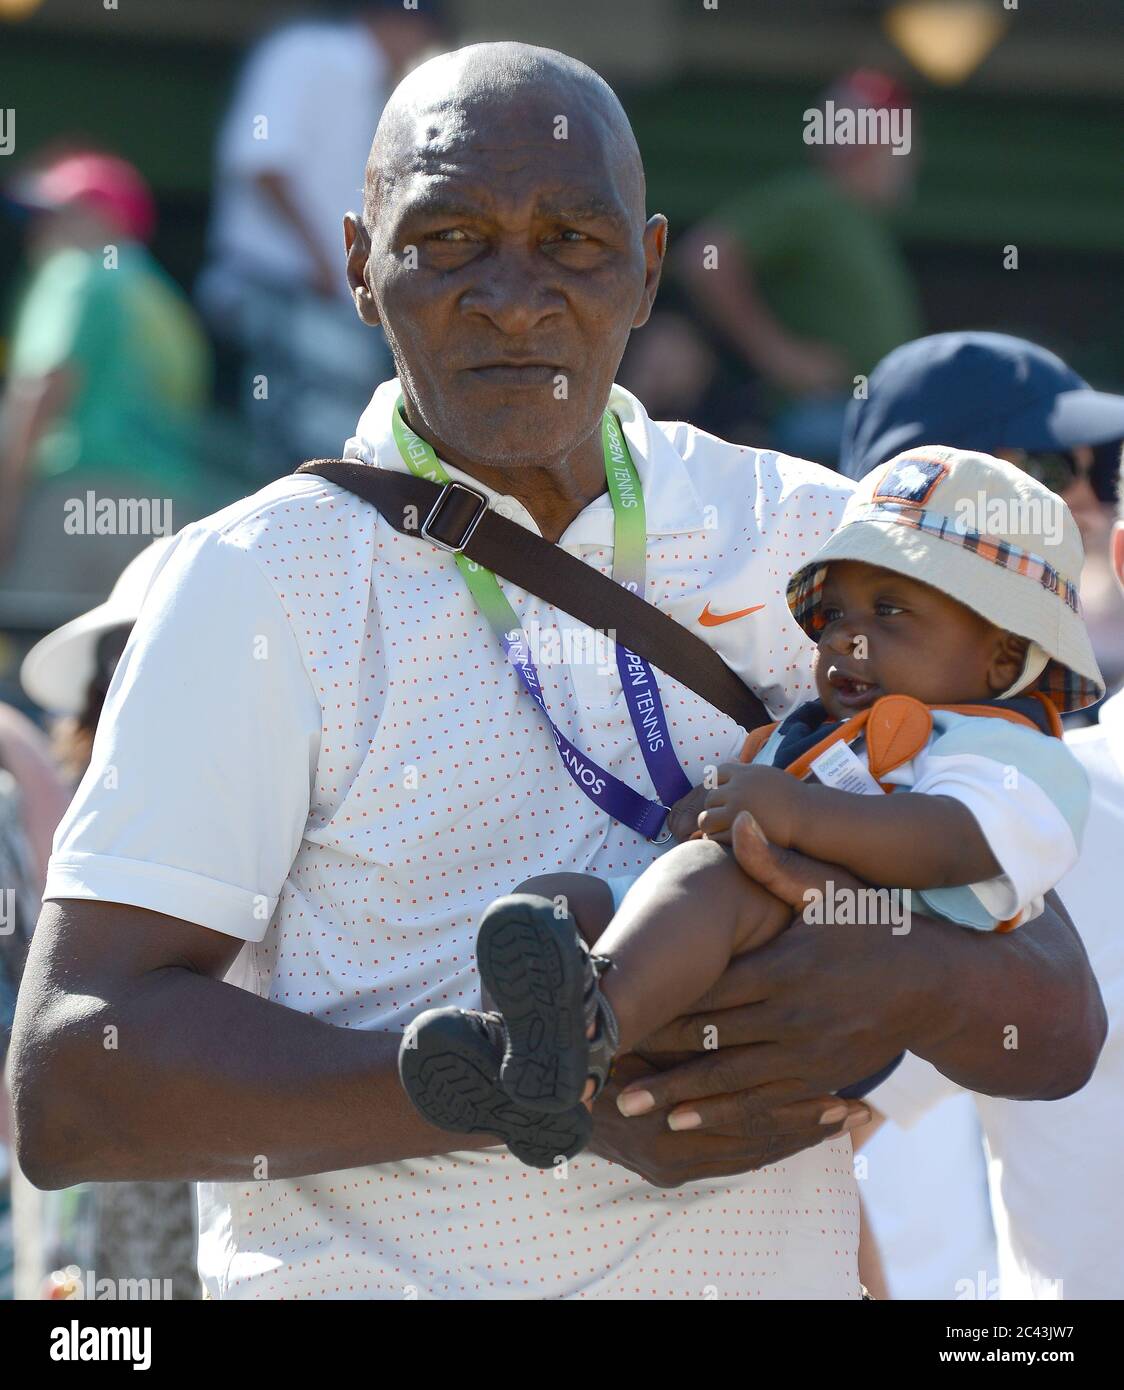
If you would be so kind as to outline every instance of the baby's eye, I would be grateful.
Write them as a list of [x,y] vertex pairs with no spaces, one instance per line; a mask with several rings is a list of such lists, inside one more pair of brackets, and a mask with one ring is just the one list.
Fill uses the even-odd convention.
[[839,620],[842,615],[842,610],[837,607],[833,607],[826,604],[821,604],[820,610],[823,622],[826,625]]
[[888,617],[905,611],[900,607],[888,602],[879,602],[875,605],[877,616],[884,617]]

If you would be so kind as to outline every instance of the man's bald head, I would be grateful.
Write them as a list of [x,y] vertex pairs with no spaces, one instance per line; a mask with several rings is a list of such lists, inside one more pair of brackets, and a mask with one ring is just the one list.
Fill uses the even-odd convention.
[[383,325],[411,422],[455,464],[459,457],[508,469],[530,466],[562,469],[576,450],[599,450],[599,422],[630,332],[648,319],[666,244],[666,219],[646,218],[643,169],[632,129],[616,95],[596,73],[564,54],[516,43],[475,45],[429,61],[412,72],[394,91],[380,122],[369,159],[364,218],[346,218],[349,280],[363,321]]
[[393,92],[382,113],[366,166],[364,221],[372,231],[385,197],[403,180],[424,169],[438,167],[442,156],[458,141],[486,138],[495,130],[508,129],[535,111],[552,123],[564,116],[566,135],[555,138],[570,138],[569,127],[587,125],[603,147],[621,196],[638,225],[643,225],[645,209],[645,177],[639,149],[629,120],[614,90],[592,69],[568,55],[549,49],[508,41],[473,45],[433,58],[409,73]]

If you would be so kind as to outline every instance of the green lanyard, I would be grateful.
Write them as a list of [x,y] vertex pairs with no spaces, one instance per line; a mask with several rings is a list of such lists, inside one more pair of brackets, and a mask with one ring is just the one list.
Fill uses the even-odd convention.
[[[575,782],[599,807],[652,840],[661,831],[669,806],[692,789],[675,756],[655,677],[648,664],[618,642],[615,651],[623,689],[644,758],[660,800],[643,797],[575,748],[551,719],[520,620],[493,573],[460,553],[455,553],[454,558],[478,610],[488,623],[553,732],[564,765]],[[605,474],[614,514],[614,543],[613,578],[635,593],[644,596],[647,538],[642,484],[618,421],[608,410],[601,419]],[[405,464],[415,476],[446,485],[452,481],[430,445],[405,424],[400,395],[391,416],[394,437]]]

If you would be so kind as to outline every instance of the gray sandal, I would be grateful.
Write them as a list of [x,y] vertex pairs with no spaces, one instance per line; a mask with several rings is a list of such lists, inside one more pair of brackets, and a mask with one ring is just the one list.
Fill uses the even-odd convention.
[[437,1128],[458,1133],[483,1133],[497,1136],[520,1161],[536,1168],[551,1168],[581,1151],[588,1142],[593,1124],[585,1106],[578,1105],[561,1114],[548,1114],[514,1102],[499,1083],[499,1067],[504,1054],[505,1034],[499,1015],[446,1007],[421,1014],[408,1028],[399,1051],[399,1075],[407,1095],[421,1116]]
[[477,943],[477,959],[482,980],[504,1022],[507,1043],[499,1078],[508,1095],[521,1104],[546,1113],[563,1113],[580,1102],[588,1080],[593,1079],[595,1097],[606,1084],[620,1040],[614,1012],[597,985],[610,962],[589,952],[570,913],[560,913],[552,900],[529,894],[514,894],[497,900],[484,912]]

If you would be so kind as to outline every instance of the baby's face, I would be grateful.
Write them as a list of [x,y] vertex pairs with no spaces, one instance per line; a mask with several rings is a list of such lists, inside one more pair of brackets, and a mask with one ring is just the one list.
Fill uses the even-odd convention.
[[832,719],[846,719],[884,694],[906,694],[929,704],[956,703],[992,698],[1010,684],[1017,674],[1004,669],[999,658],[1004,636],[1002,630],[934,588],[884,569],[856,561],[831,562],[823,588],[821,611],[826,624],[820,636],[816,666],[817,691]]

